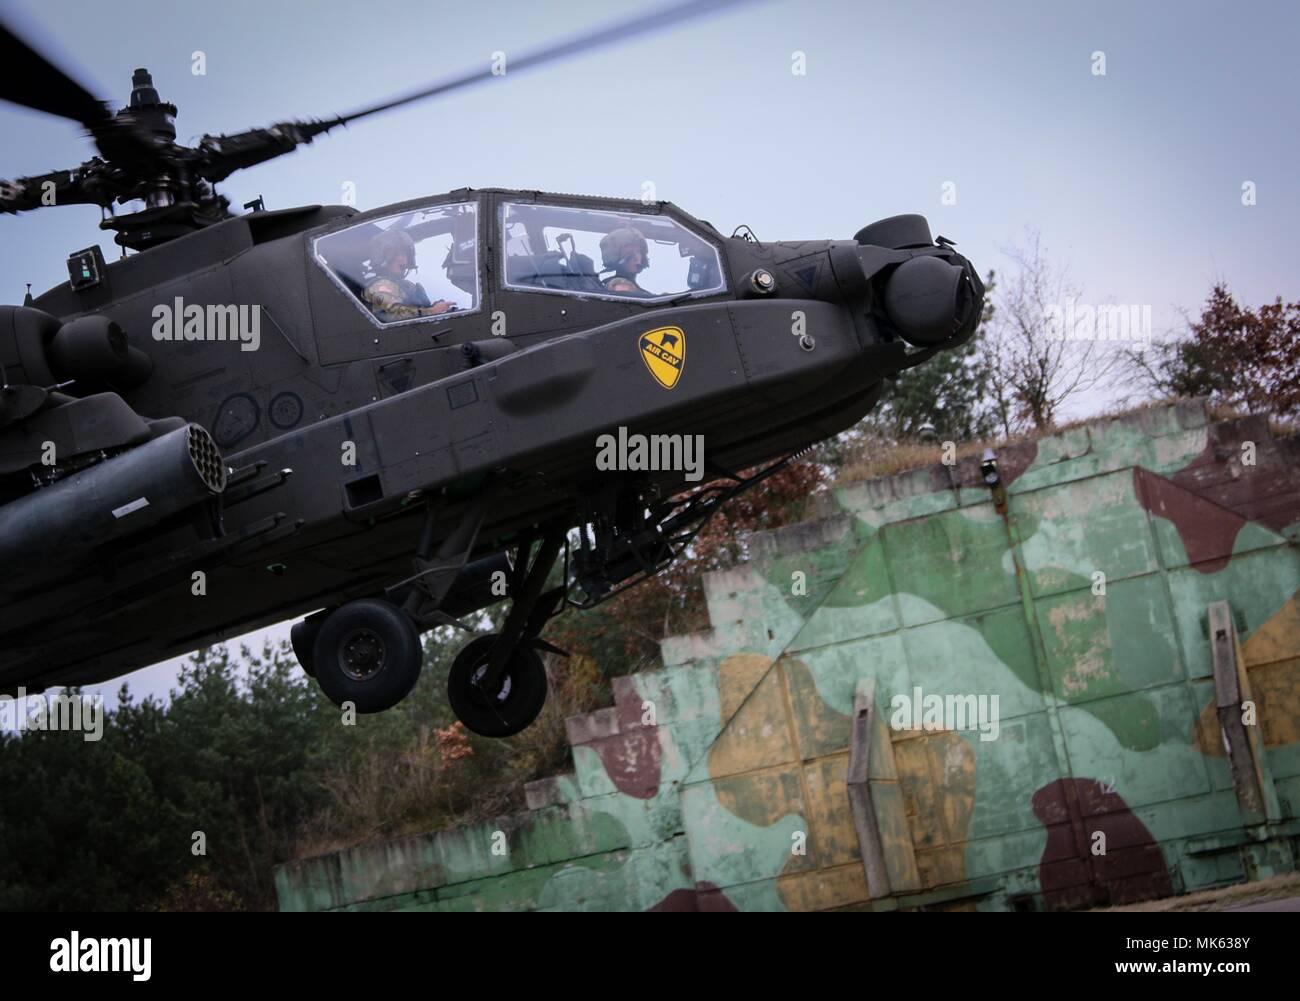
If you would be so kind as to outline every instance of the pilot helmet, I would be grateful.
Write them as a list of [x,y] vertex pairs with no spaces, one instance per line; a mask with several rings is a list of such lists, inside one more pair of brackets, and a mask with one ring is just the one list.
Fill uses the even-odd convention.
[[643,269],[649,266],[648,247],[646,239],[639,230],[627,226],[612,231],[601,239],[599,245],[602,257],[603,269],[614,270],[632,249],[640,250]]
[[406,254],[410,271],[417,268],[414,242],[408,233],[399,229],[391,229],[378,234],[370,242],[370,267],[375,273],[379,273],[388,259],[398,252],[402,252]]

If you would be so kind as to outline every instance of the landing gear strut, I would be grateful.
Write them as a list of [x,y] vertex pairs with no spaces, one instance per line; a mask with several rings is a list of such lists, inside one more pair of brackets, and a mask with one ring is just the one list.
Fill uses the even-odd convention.
[[454,660],[448,679],[448,696],[452,709],[468,729],[485,736],[502,737],[516,734],[534,721],[543,707],[547,689],[546,671],[537,649],[556,650],[538,636],[564,594],[563,586],[543,593],[546,579],[554,565],[564,541],[563,530],[553,530],[546,534],[530,567],[527,563],[532,538],[521,543],[515,564],[514,601],[500,633],[477,638],[469,643]]
[[[455,617],[461,601],[481,583],[473,568],[463,577],[496,484],[490,482],[479,504],[435,545],[437,508],[430,504],[415,556],[413,575],[387,588],[385,596],[356,599],[333,610],[312,615],[293,627],[290,638],[300,663],[335,704],[353,703],[359,713],[373,713],[392,707],[411,691],[419,677],[424,655],[418,633],[444,623],[470,628]],[[564,598],[565,586],[543,589],[565,541],[565,526],[551,525],[530,531],[517,541],[513,562],[493,557],[511,572],[507,592],[514,600],[500,632],[472,640],[454,660],[448,676],[448,697],[453,711],[472,732],[502,738],[520,732],[539,715],[547,694],[547,677],[539,650],[565,654],[540,638],[541,630]],[[459,578],[462,590],[452,592]],[[536,555],[529,559],[540,536]]]

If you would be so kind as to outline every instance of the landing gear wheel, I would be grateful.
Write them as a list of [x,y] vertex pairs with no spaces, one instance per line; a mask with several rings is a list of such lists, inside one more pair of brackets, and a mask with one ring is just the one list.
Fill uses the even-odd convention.
[[523,730],[535,720],[544,705],[547,692],[546,670],[540,657],[530,644],[517,645],[510,653],[503,672],[499,691],[494,694],[485,691],[474,682],[485,674],[497,635],[493,634],[472,640],[455,658],[448,676],[448,698],[453,711],[469,730],[481,735],[496,738],[510,736]]
[[391,603],[376,599],[361,599],[344,604],[325,618],[315,639],[312,658],[316,678],[327,697],[338,706],[350,700],[359,713],[374,713],[388,709],[403,699],[415,685],[422,667],[423,651],[415,624],[407,614]]
[[301,667],[308,676],[315,676],[313,653],[315,642],[325,618],[321,617],[310,621],[304,620],[292,626],[290,635],[292,649]]

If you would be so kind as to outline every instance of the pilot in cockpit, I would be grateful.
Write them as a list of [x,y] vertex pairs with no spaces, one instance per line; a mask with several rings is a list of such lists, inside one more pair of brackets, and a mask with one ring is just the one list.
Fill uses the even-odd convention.
[[406,279],[407,272],[416,269],[415,245],[410,235],[402,230],[391,229],[375,236],[371,241],[369,264],[374,276],[366,286],[363,293],[364,301],[379,320],[386,323],[415,318],[442,314],[456,308],[453,302],[441,299],[431,303],[421,284]]
[[609,291],[626,294],[643,295],[650,294],[636,282],[636,276],[649,266],[647,242],[643,234],[635,228],[625,227],[610,232],[601,239],[599,244],[602,257],[603,271],[615,271],[612,276],[603,280],[602,284]]

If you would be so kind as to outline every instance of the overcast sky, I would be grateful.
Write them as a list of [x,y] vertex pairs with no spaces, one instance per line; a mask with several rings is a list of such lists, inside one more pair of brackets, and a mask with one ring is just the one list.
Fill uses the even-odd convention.
[[[1293,246],[1300,224],[1300,76],[1294,52],[1300,33],[1300,2],[1129,2],[781,0],[744,6],[599,53],[530,71],[509,71],[512,54],[652,7],[628,2],[480,0],[472,3],[225,0],[221,3],[0,1],[8,17],[99,97],[125,104],[134,67],[147,66],[162,97],[179,106],[178,140],[346,111],[506,55],[507,73],[476,88],[356,123],[272,163],[235,175],[220,188],[235,207],[261,194],[268,208],[339,201],[350,182],[361,210],[459,187],[497,186],[640,198],[644,185],[726,232],[747,223],[760,239],[845,238],[877,217],[920,211],[983,271],[1006,265],[1001,252],[1035,227],[1050,258],[1068,268],[1087,302],[1150,305],[1157,332],[1181,326],[1179,309],[1196,309],[1217,279],[1247,303],[1300,298]],[[65,256],[99,238],[97,208],[73,206],[0,219],[0,300],[20,303],[28,281],[36,294],[66,278]],[[0,103],[0,178],[71,167],[94,152],[74,124]],[[139,691],[165,692],[176,670],[163,664],[134,677]],[[1255,187],[1256,205],[1243,205],[1242,185]],[[194,75],[196,52],[203,53],[207,73]],[[1079,403],[1084,410],[1106,404],[1100,396]],[[118,256],[111,239],[101,239],[107,258]],[[807,73],[792,73],[800,52]]]

